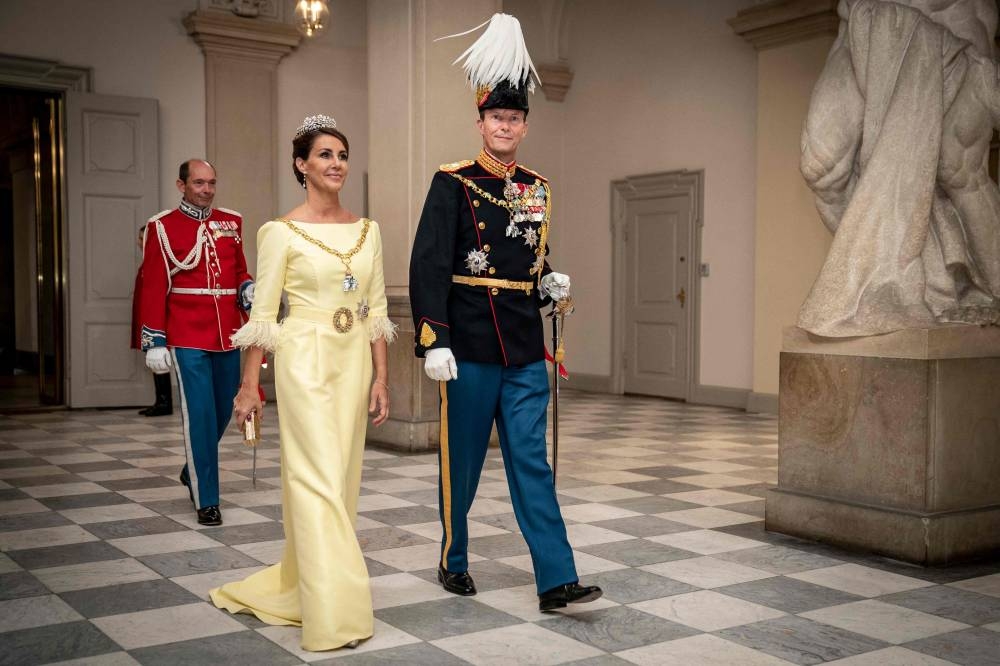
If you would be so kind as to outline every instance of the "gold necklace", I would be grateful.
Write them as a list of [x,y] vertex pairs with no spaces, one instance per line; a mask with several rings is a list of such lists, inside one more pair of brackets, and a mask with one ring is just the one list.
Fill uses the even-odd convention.
[[359,252],[365,241],[370,227],[370,220],[365,218],[360,238],[352,249],[346,252],[341,252],[328,246],[321,241],[309,235],[295,225],[288,218],[278,218],[292,230],[307,241],[340,259],[345,267],[346,271],[343,283],[343,291],[348,292],[358,290],[358,282],[351,272],[350,263],[353,256]]

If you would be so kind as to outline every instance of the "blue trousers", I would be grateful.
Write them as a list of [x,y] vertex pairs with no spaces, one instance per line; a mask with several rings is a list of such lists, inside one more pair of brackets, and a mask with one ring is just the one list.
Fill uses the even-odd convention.
[[468,537],[467,516],[475,497],[489,442],[492,426],[496,422],[515,518],[530,549],[538,593],[578,580],[572,553],[556,497],[552,472],[547,460],[546,443],[546,411],[549,399],[547,375],[543,361],[517,367],[458,361],[458,379],[441,383],[441,437],[439,455],[439,509],[444,530],[441,565],[451,572],[465,572],[468,568]]
[[186,463],[180,475],[189,482],[197,509],[219,505],[218,444],[231,418],[234,398],[240,383],[240,354],[238,350],[219,352],[174,347],[172,354],[179,390],[183,427]]

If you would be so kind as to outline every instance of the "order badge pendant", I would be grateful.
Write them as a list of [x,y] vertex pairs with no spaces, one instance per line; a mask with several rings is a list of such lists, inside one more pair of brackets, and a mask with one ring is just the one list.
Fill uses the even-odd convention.
[[346,292],[356,291],[358,288],[358,281],[349,270],[345,276],[343,280],[343,291]]
[[357,313],[358,315],[358,319],[363,321],[367,318],[370,310],[367,298],[362,298],[358,305]]

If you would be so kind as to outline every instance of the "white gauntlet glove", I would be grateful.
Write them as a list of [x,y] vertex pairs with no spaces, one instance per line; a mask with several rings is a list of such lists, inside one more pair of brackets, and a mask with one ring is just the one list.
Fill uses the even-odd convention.
[[164,347],[155,347],[148,350],[145,354],[145,362],[147,367],[155,374],[164,374],[169,373],[172,364],[169,351]]
[[428,377],[436,381],[447,381],[457,379],[457,364],[450,348],[436,348],[426,351],[425,356],[424,370]]
[[539,292],[543,297],[547,295],[556,301],[558,301],[568,297],[570,292],[570,279],[568,275],[555,272],[551,272],[540,279]]

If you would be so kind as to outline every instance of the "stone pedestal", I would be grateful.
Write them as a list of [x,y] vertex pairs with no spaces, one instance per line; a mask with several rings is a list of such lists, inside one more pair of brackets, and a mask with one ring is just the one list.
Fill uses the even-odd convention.
[[797,328],[786,329],[780,363],[779,474],[778,487],[767,494],[765,528],[770,530],[881,554],[922,565],[939,565],[1000,553],[1000,328],[957,326],[937,329],[903,331],[870,338],[835,339],[815,337]]

